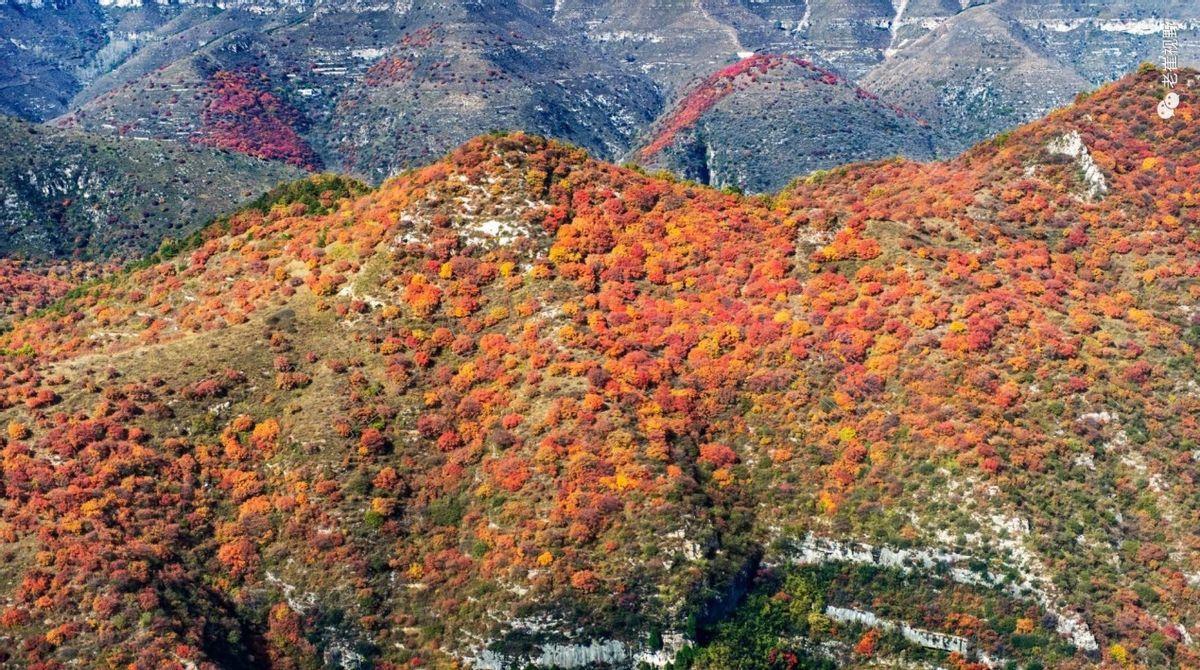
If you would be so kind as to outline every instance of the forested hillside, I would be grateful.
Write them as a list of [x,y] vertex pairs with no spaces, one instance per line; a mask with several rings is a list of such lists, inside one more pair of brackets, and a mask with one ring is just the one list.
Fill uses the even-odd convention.
[[1156,117],[1160,73],[1149,67],[1040,120],[937,164],[891,159],[810,174],[774,195],[741,196],[595,161],[580,149],[521,133],[485,135],[370,192],[332,177],[314,177],[134,266],[86,284],[0,334],[0,662],[17,667],[259,668],[586,667],[802,668],[929,662],[945,668],[1188,668],[1200,663],[1194,643],[1200,577],[1196,368],[1200,134],[1189,102],[1168,122]]

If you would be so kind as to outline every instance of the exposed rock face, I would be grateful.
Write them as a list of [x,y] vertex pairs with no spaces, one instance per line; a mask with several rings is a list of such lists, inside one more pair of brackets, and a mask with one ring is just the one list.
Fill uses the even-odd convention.
[[908,548],[881,546],[809,536],[790,544],[783,557],[796,564],[811,565],[842,562],[897,569],[907,572],[943,572],[949,579],[958,583],[1005,589],[1017,595],[1031,596],[1054,617],[1056,631],[1079,649],[1092,653],[1099,651],[1099,646],[1087,623],[1074,613],[1059,610],[1056,605],[1056,594],[1046,578],[1045,566],[1021,544],[1020,539],[1028,533],[1027,522],[997,516],[992,520],[993,532],[1004,539],[1000,541],[1021,576],[1017,583],[1007,583],[1002,572],[972,569],[967,564],[982,564],[977,558],[951,549],[938,547]]
[[638,647],[613,639],[596,639],[573,643],[547,643],[542,645],[532,654],[515,656],[484,650],[467,659],[470,667],[480,670],[504,670],[515,667],[558,668],[569,670],[574,668],[601,667],[617,669],[649,667],[664,667],[673,661],[686,642],[680,634],[664,636],[663,649],[654,650]]
[[1090,154],[1078,131],[1073,131],[1048,144],[1047,148],[1051,153],[1068,156],[1075,160],[1080,170],[1087,189],[1087,197],[1092,198],[1100,197],[1108,192],[1107,182],[1102,172]]
[[[621,0],[594,2],[583,0],[566,0],[556,3],[555,21],[565,25],[581,25],[590,39],[603,45],[613,57],[631,62],[675,92],[686,90],[689,81],[714,71],[741,52],[785,52],[801,54],[857,78],[877,63],[894,39],[890,27],[898,12],[890,0],[722,0],[699,2],[638,3]],[[939,3],[927,3],[932,6],[922,10],[944,18],[961,9],[956,2],[951,9]]]
[[871,612],[850,608],[827,606],[824,611],[825,615],[836,621],[856,623],[871,628],[877,628],[885,630],[898,630],[905,639],[923,647],[953,652],[966,656],[970,649],[969,640],[964,637],[916,628],[904,622],[896,622],[881,618]]

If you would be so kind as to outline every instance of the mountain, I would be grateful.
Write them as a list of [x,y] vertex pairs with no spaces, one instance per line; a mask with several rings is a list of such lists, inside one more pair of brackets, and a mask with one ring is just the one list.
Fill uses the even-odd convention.
[[665,168],[684,177],[715,186],[734,186],[754,192],[777,191],[798,175],[836,166],[851,160],[867,160],[899,155],[917,158],[932,158],[935,154],[934,133],[916,116],[882,102],[879,98],[830,71],[794,56],[754,55],[709,76],[654,125],[645,144],[632,155],[637,162],[648,167]]
[[1190,667],[1196,665],[1197,541],[1196,253],[1194,176],[1200,168],[1200,135],[1187,97],[1169,122],[1156,117],[1160,72],[1150,67],[948,162],[877,161],[814,173],[778,194],[745,197],[601,163],[577,148],[519,133],[478,137],[442,160],[361,193],[318,180],[235,215],[158,258],[86,285],[1,336],[0,653],[5,664],[52,667],[84,658],[133,667],[639,667],[1031,667]]
[[896,55],[870,72],[865,79],[864,84],[898,102],[943,130],[947,137],[946,142],[956,154],[978,140],[976,129],[983,128],[996,133],[1043,114],[1090,87],[1088,82],[1072,68],[1063,66],[1047,54],[1029,43],[1018,24],[1001,16],[996,7],[986,6],[966,12],[942,24],[911,49]]
[[459,17],[442,11],[429,13],[430,22],[405,34],[368,67],[361,81],[348,87],[337,99],[329,132],[339,142],[333,149],[345,170],[379,181],[408,167],[426,164],[475,135],[498,129],[520,129],[568,140],[609,158],[626,152],[637,133],[651,122],[662,106],[661,93],[648,78],[600,58],[586,41],[575,35],[563,34],[537,13],[466,6]]
[[107,136],[50,128],[0,116],[0,256],[9,257],[119,259],[137,258],[157,248],[164,238],[183,238],[224,212],[282,182],[299,178],[301,171],[227,152],[151,140],[124,142]]
[[[1184,0],[1070,2],[903,0],[705,0],[696,2],[428,0],[239,0],[221,3],[76,0],[9,0],[0,7],[0,109],[26,118],[118,136],[163,139],[221,147],[306,168],[349,172],[373,183],[433,160],[472,136],[493,130],[524,130],[570,141],[609,161],[629,157],[719,72],[757,54],[797,57],[880,96],[881,104],[850,102],[847,123],[881,122],[887,105],[902,108],[929,124],[929,133],[896,119],[880,137],[853,138],[812,159],[814,136],[837,121],[797,122],[831,117],[822,96],[811,95],[799,70],[786,91],[733,95],[699,126],[730,126],[707,141],[689,142],[669,164],[697,176],[696,146],[722,142],[718,180],[749,190],[769,188],[799,174],[766,175],[774,167],[802,169],[901,152],[909,157],[952,156],[975,143],[1069,102],[1076,93],[1107,82],[1162,54],[1162,16],[1180,27],[1181,63],[1196,65],[1200,9]],[[728,131],[738,126],[772,131],[769,146]],[[788,163],[785,146],[802,146],[802,158]],[[874,152],[861,145],[876,140],[883,144]],[[738,106],[748,98],[762,106]],[[765,151],[765,167],[753,161]]]

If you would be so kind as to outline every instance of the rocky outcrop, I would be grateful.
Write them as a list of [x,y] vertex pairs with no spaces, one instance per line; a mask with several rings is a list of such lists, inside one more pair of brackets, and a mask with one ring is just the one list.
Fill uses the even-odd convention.
[[665,667],[674,661],[675,656],[685,643],[681,635],[664,636],[664,647],[656,650],[635,646],[613,639],[595,639],[577,643],[546,643],[528,655],[512,656],[483,649],[465,660],[472,668],[479,670],[505,670],[518,667],[557,668],[566,670],[596,666],[601,666],[614,669],[639,668],[645,665],[658,668]]
[[1109,192],[1108,185],[1103,173],[1092,157],[1081,136],[1078,131],[1073,131],[1052,141],[1048,144],[1047,149],[1052,154],[1064,155],[1074,159],[1079,169],[1086,188],[1086,197],[1090,199],[1101,197]]
[[905,622],[897,622],[881,618],[869,611],[832,606],[827,606],[824,611],[825,615],[834,621],[854,623],[873,628],[890,631],[898,630],[903,638],[913,643],[926,648],[957,653],[966,656],[971,652],[971,644],[967,638],[913,627]]
[[637,643],[606,637],[589,637],[572,630],[569,622],[548,615],[510,620],[503,625],[512,634],[517,634],[538,641],[519,651],[514,650],[497,638],[479,643],[462,660],[475,670],[503,670],[528,667],[570,669],[598,666],[617,669],[628,669],[644,667],[664,667],[672,663],[680,650],[691,642],[679,633],[662,634],[662,643],[654,648],[644,643]]

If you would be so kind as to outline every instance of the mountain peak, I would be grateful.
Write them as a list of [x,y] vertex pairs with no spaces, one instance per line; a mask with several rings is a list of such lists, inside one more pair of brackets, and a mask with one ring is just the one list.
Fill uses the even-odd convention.
[[[887,103],[833,71],[794,55],[760,53],[744,58],[705,77],[656,123],[634,158],[650,167],[665,167],[699,182],[719,186],[737,185],[749,191],[771,191],[783,186],[790,177],[850,160],[865,160],[900,154],[926,159],[935,155],[933,134],[919,118]],[[828,147],[837,146],[836,156]]]

